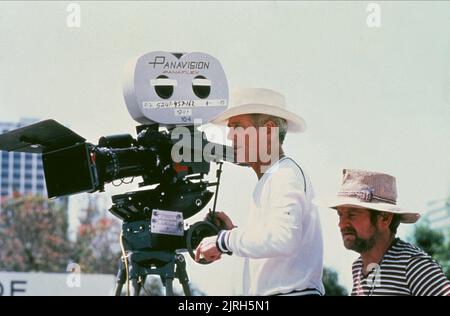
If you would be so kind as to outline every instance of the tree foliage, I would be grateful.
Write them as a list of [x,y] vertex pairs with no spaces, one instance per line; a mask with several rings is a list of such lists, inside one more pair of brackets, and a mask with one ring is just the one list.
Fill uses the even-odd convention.
[[[0,271],[33,272],[32,271],[65,273],[68,265],[73,262],[79,265],[82,273],[93,273],[112,274],[116,275],[121,254],[119,241],[120,229],[120,222],[99,208],[96,198],[90,197],[87,207],[80,210],[78,218],[80,223],[77,229],[75,241],[69,239],[68,211],[66,205],[37,196],[21,196],[5,201],[0,212]],[[148,276],[145,286],[140,295],[149,295],[158,296],[165,295],[165,291],[158,276]],[[174,280],[174,295],[183,295],[181,287]],[[205,295],[191,283],[192,295]],[[126,284],[122,290],[125,294]]]
[[32,271],[61,272],[65,271],[68,261],[68,253],[70,253],[72,245],[68,239],[68,230],[67,211],[55,202],[49,201],[41,197],[21,197],[9,200],[3,204],[2,211],[0,214],[0,270],[7,271]]
[[90,201],[89,206],[81,212],[79,225],[76,235],[76,240],[69,240],[68,223],[68,213],[67,208],[63,203],[59,203],[37,196],[22,196],[6,201],[2,206],[2,210],[0,214],[0,270],[25,272],[30,271],[53,272],[66,272],[67,265],[73,262],[81,265],[81,273],[115,273],[118,265],[118,260],[120,256],[118,243],[119,229],[118,222],[104,214],[101,214],[94,200]]
[[341,285],[339,284],[338,279],[338,273],[334,270],[330,268],[324,267],[323,274],[323,282],[325,289],[325,295],[328,296],[347,296],[348,294],[347,290]]
[[443,231],[432,230],[426,222],[422,224],[417,226],[416,227],[412,236],[411,241],[420,248],[422,249],[435,259],[442,267],[443,271],[450,280],[450,241],[449,237],[445,235]]
[[117,272],[119,259],[121,255],[119,243],[120,225],[116,219],[101,213],[98,207],[97,199],[91,198],[86,208],[80,212],[79,220],[80,224],[78,228],[76,240],[73,245],[72,250],[71,257],[73,261],[80,265],[82,271],[86,273],[93,273],[116,274]]

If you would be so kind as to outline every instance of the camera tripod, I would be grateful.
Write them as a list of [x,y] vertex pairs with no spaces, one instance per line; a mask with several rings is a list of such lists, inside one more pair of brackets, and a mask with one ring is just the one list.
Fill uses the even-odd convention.
[[[185,296],[191,296],[191,291],[189,285],[189,279],[186,270],[186,263],[184,255],[169,251],[132,251],[127,253],[127,258],[121,258],[118,272],[116,280],[115,295],[120,296],[122,291],[123,285],[127,282],[131,281],[130,289],[128,294],[132,296],[139,296],[141,290],[144,286],[147,275],[159,275],[166,291],[166,296],[173,296],[173,281],[176,277],[182,286]],[[128,260],[128,265],[125,264],[125,260]],[[127,274],[128,267],[128,276]]]
[[[123,285],[127,282],[127,295],[138,296],[145,283],[147,275],[159,275],[166,290],[166,295],[173,296],[173,281],[176,277],[182,286],[185,296],[191,296],[184,255],[176,252],[184,249],[188,251],[191,257],[195,257],[194,250],[204,237],[216,235],[219,231],[219,227],[213,224],[221,172],[222,163],[220,163],[217,172],[217,181],[213,183],[199,182],[195,183],[187,181],[179,185],[173,185],[168,188],[158,187],[150,190],[130,192],[112,197],[113,205],[109,211],[123,220],[121,238],[122,257],[119,263],[119,269],[116,280],[115,296],[121,295]],[[211,221],[201,221],[194,224],[187,230],[183,231],[182,213],[188,217],[198,212],[212,197],[213,193],[207,190],[207,186],[216,186],[216,192],[214,200],[213,209],[209,214]],[[159,220],[165,228],[169,226],[173,232],[169,235],[157,230],[152,232]],[[162,211],[161,209],[170,210],[176,209],[181,211],[178,215],[174,212]],[[160,220],[158,216],[164,212],[166,215],[165,219]],[[204,261],[199,262],[203,264],[208,264]],[[131,287],[128,285],[131,280]]]

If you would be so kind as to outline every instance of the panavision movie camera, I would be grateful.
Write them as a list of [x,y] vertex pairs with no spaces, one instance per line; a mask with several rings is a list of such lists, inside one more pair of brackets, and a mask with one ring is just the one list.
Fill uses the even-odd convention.
[[[215,194],[207,188],[214,186],[218,189],[222,161],[233,161],[233,151],[228,147],[208,142],[204,134],[197,129],[197,125],[206,123],[226,109],[228,104],[228,87],[225,74],[219,61],[212,56],[202,53],[177,54],[158,51],[145,54],[128,62],[125,68],[124,97],[129,113],[139,124],[136,139],[129,134],[101,137],[97,145],[90,144],[83,138],[54,120],[47,120],[0,135],[0,150],[35,153],[41,153],[42,157],[48,196],[52,198],[84,192],[103,191],[105,183],[132,177],[143,177],[139,187],[154,185],[151,189],[135,191],[113,196],[110,211],[122,220],[122,241],[127,260],[122,259],[115,294],[119,294],[126,279],[133,280],[133,294],[139,293],[139,280],[150,274],[160,274],[170,295],[172,278],[178,277],[187,291],[187,277],[183,271],[184,261],[175,251],[186,250],[193,256],[193,251],[203,238],[217,234],[220,229],[208,221],[198,222],[184,230],[184,221],[204,208]],[[209,173],[211,162],[219,163],[217,181],[210,183],[203,179]],[[177,272],[172,268],[177,265]]]

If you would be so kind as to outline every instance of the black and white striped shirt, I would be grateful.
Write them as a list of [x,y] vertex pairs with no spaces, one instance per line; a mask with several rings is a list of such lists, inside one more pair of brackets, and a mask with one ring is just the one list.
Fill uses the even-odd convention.
[[368,270],[372,271],[365,277],[362,271],[363,264],[360,256],[352,265],[353,283],[352,296],[381,296],[385,295],[424,296],[450,296],[450,282],[446,277],[439,264],[423,251],[417,247],[411,244],[396,238],[383,257],[379,265],[373,264],[373,268],[369,265]]

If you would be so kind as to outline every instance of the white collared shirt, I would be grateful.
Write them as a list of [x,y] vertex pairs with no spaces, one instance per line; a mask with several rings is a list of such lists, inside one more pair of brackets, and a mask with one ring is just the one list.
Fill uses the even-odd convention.
[[[274,164],[259,180],[253,194],[253,202],[250,209],[247,226],[233,229],[227,235],[227,246],[235,255],[244,257],[243,286],[243,295],[269,295],[285,293],[307,289],[315,289],[323,294],[324,290],[322,282],[323,256],[323,245],[320,222],[316,207],[311,203],[313,196],[312,186],[307,176],[303,177],[302,172],[291,158],[283,158]],[[306,181],[306,197],[305,194],[304,181]]]

